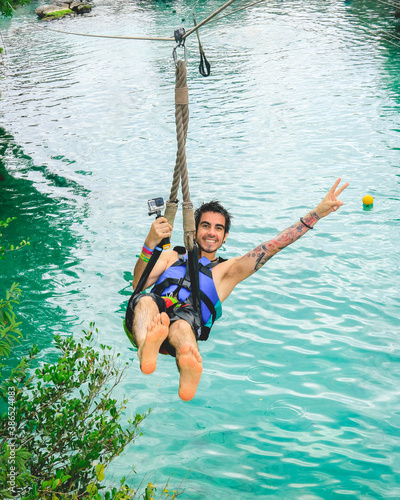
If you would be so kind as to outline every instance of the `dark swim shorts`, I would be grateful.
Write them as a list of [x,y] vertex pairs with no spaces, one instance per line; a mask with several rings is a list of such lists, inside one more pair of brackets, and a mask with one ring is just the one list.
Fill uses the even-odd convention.
[[[180,319],[185,320],[191,327],[196,339],[199,337],[201,330],[201,322],[198,314],[190,304],[180,304],[173,303],[169,297],[161,297],[152,293],[139,293],[141,294],[132,295],[128,303],[125,319],[125,327],[132,336],[131,330],[133,322],[134,310],[141,297],[148,296],[152,298],[157,305],[160,313],[163,312],[167,313],[170,319],[170,325]],[[170,354],[175,357],[176,355],[175,348],[166,339],[161,346],[160,353]],[[129,337],[132,343],[134,341]]]

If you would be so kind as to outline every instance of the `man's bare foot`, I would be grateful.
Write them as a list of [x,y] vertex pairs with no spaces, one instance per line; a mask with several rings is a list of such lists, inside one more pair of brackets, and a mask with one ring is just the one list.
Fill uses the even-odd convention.
[[145,374],[150,374],[155,371],[157,363],[157,358],[161,345],[168,335],[168,330],[170,322],[168,315],[164,312],[155,316],[152,322],[148,325],[146,338],[142,347],[138,352],[138,356],[140,360],[140,365],[141,371]]
[[177,362],[180,375],[179,392],[179,396],[182,400],[187,401],[191,400],[195,395],[201,376],[203,368],[202,365],[202,359],[198,348],[187,342],[181,346],[179,356],[177,355]]

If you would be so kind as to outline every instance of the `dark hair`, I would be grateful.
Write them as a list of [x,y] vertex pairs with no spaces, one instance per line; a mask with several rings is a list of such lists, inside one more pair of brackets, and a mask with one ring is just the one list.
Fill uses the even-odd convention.
[[219,213],[224,216],[225,220],[225,234],[229,232],[231,224],[232,215],[220,204],[218,200],[211,200],[210,202],[204,203],[204,202],[196,209],[195,214],[195,221],[196,231],[197,231],[200,221],[202,214],[208,212]]

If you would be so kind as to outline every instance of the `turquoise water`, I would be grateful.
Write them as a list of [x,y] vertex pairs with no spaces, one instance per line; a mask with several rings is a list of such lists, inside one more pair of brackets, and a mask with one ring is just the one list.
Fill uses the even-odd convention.
[[[148,229],[147,198],[168,195],[176,151],[173,98],[174,72],[171,43],[83,38],[39,29],[33,11],[37,3],[19,10],[12,21],[1,21],[7,51],[3,61],[1,128],[1,216],[18,216],[18,221],[6,231],[12,241],[29,237],[32,245],[0,262],[2,284],[19,280],[25,295],[20,307],[25,336],[20,355],[35,341],[42,349],[41,359],[54,360],[53,334],[77,335],[93,320],[99,329],[101,342],[110,343],[131,364],[118,395],[130,397],[125,416],[153,409],[143,424],[143,435],[109,471],[118,480],[134,466],[139,480],[183,485],[183,499],[255,499],[400,498],[400,382],[399,273],[400,251],[399,169],[400,49],[400,32],[391,7],[379,1],[270,1],[211,24],[200,35],[213,72],[209,79],[199,76],[197,40],[189,37],[188,81],[190,93],[190,119],[187,150],[191,195],[195,204],[216,197],[234,213],[233,228],[221,255],[226,258],[241,254],[273,236],[316,206],[337,176],[351,184],[341,197],[346,205],[240,285],[223,306],[223,318],[217,323],[208,342],[200,345],[205,370],[195,399],[187,404],[179,400],[177,370],[171,357],[160,358],[155,374],[144,377],[121,327],[133,266]],[[70,31],[117,35],[170,36],[182,23],[191,28],[190,8],[183,2],[99,2],[89,16],[64,20],[47,26]],[[213,11],[221,3],[209,0],[195,6],[198,21]],[[369,192],[375,199],[373,210],[363,210],[362,197]],[[174,242],[182,243],[181,220],[178,216]]]

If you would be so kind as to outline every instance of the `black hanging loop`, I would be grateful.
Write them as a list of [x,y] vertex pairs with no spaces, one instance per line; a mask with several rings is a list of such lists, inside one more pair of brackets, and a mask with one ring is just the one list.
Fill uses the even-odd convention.
[[[210,74],[211,68],[210,64],[206,58],[206,57],[203,50],[201,53],[200,51],[200,59],[199,70],[200,74],[204,77],[208,77]],[[205,64],[205,68],[204,66]]]
[[[200,56],[199,73],[204,77],[210,76],[210,72],[211,68],[210,64],[206,58],[200,39],[198,29],[196,29],[196,32],[198,40],[199,46]],[[196,27],[197,25],[196,19],[194,14],[193,13],[194,26]]]
[[176,46],[173,50],[173,56],[175,64],[176,66],[177,64],[177,58],[178,60],[177,52],[177,48],[179,47],[183,47],[184,49],[184,54],[185,64],[187,64],[187,49],[185,43],[185,38],[183,38],[186,32],[184,28],[180,28],[174,31],[174,37],[176,42]]

